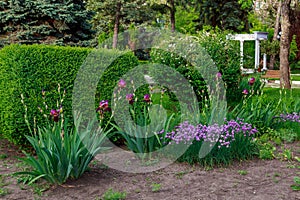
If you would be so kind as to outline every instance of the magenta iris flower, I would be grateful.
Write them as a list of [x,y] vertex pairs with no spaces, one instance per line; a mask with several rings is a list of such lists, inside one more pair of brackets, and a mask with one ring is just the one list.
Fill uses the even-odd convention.
[[98,112],[102,113],[106,111],[110,111],[108,100],[102,100],[101,102],[100,100],[99,106],[96,110],[96,112]]
[[131,93],[126,95],[126,99],[128,100],[129,104],[133,104],[134,102],[134,95]]
[[244,89],[242,93],[245,95],[247,95],[249,93],[247,89]]
[[52,109],[50,112],[50,115],[54,118],[52,119],[56,122],[58,122],[61,109],[56,109],[58,110]]
[[108,101],[109,100],[102,100],[101,102],[100,100],[99,107],[103,109],[104,109],[108,107],[109,106]]
[[144,101],[148,103],[152,100],[150,100],[150,95],[149,94],[145,94],[144,97]]
[[121,88],[125,88],[126,86],[126,81],[122,79],[121,79],[118,84],[119,87]]
[[253,77],[251,77],[248,82],[248,83],[251,87],[255,82],[255,78]]

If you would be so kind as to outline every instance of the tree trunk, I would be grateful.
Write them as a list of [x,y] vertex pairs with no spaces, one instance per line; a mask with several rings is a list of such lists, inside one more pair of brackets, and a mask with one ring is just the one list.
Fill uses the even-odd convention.
[[171,29],[172,32],[175,32],[175,14],[176,10],[174,0],[170,0],[170,15]]
[[117,48],[118,39],[119,27],[120,23],[121,11],[121,7],[122,5],[120,1],[118,1],[117,4],[115,17],[114,30],[113,39],[113,43],[112,48],[115,48],[113,49]]
[[282,1],[281,14],[281,29],[282,33],[280,43],[280,71],[281,75],[280,82],[281,87],[288,89],[290,89],[291,88],[290,77],[289,63],[288,59],[289,55],[290,41],[289,37],[290,33],[290,25],[291,27],[289,15],[290,13],[290,6],[291,0],[284,0]]
[[290,36],[291,41],[293,39],[293,35],[296,35],[296,42],[298,50],[297,54],[296,59],[298,62],[300,59],[300,10],[299,10],[296,9],[291,12],[293,13],[290,13],[290,16],[292,17],[291,21],[293,22],[291,29]]
[[[276,18],[274,30],[273,41],[276,41],[277,40],[277,36],[279,32],[280,19],[281,7],[281,1],[279,1],[278,5]],[[277,55],[273,54],[272,54],[270,58],[270,62],[269,69],[274,69],[275,57]]]

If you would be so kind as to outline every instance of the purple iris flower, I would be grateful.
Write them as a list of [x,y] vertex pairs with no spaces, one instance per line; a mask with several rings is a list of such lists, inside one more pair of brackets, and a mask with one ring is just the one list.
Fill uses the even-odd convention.
[[145,94],[144,97],[144,101],[148,103],[152,100],[150,100],[150,95],[149,94]]
[[134,95],[131,93],[126,95],[126,99],[128,100],[129,104],[133,104],[134,102]]
[[247,95],[249,93],[247,89],[244,89],[242,93],[245,95]]
[[121,79],[118,84],[119,87],[121,88],[125,88],[126,86],[126,81],[123,79]]
[[61,109],[56,109],[58,110],[52,109],[50,112],[50,115],[54,118],[52,119],[56,122],[58,122]]
[[101,113],[106,111],[110,111],[108,100],[102,100],[101,102],[100,100],[99,106],[96,110],[96,112],[101,112]]
[[255,78],[253,77],[251,77],[248,82],[248,83],[251,87],[255,82]]

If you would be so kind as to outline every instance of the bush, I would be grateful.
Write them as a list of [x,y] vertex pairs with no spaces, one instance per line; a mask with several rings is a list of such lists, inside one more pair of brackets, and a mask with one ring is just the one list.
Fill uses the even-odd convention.
[[[204,103],[205,99],[207,99],[208,95],[206,83],[200,73],[192,65],[188,63],[186,59],[175,54],[170,52],[165,51],[161,49],[157,49],[153,48],[151,51],[151,62],[165,65],[174,69],[181,74],[188,80],[192,87],[196,95],[198,102],[200,102],[200,108]],[[164,78],[173,79],[174,84],[173,87],[178,88],[184,87],[182,81],[178,80],[178,75],[174,73],[173,78],[171,74],[167,74],[162,70],[156,72],[155,76],[160,80],[164,80]],[[170,101],[176,102],[178,101],[176,97],[172,92],[167,90],[167,93],[170,97]],[[180,92],[190,91],[188,89],[186,90],[181,89]],[[187,95],[182,96],[190,96],[188,92]]]
[[[30,127],[34,127],[34,118],[38,127],[42,127],[45,119],[42,116],[38,117],[38,107],[43,105],[43,101],[47,100],[49,110],[43,110],[50,113],[50,110],[60,106],[56,99],[60,98],[56,88],[59,83],[62,88],[66,89],[66,94],[64,104],[65,117],[72,120],[72,96],[74,80],[80,67],[91,52],[96,52],[108,57],[112,57],[116,58],[108,68],[109,72],[105,72],[103,77],[96,93],[96,100],[95,104],[98,104],[101,92],[101,98],[107,98],[111,96],[112,87],[116,84],[117,77],[139,63],[133,54],[103,49],[93,51],[89,48],[67,47],[63,47],[43,45],[11,45],[3,48],[0,52],[0,77],[1,81],[0,86],[0,104],[1,114],[0,118],[1,132],[6,138],[16,144],[22,144],[26,143],[25,135],[30,134],[24,118],[25,110],[21,102],[21,93],[24,97],[24,102],[27,106],[28,121],[30,122]],[[44,100],[41,94],[43,88],[45,95]]]
[[226,32],[217,29],[213,30],[208,31],[210,32],[205,31],[199,32],[198,36],[200,44],[207,52],[209,54],[221,73],[222,74],[222,78],[226,85],[226,96],[229,103],[232,102],[238,101],[242,98],[242,94],[235,89],[239,87],[239,85],[241,78],[240,66],[239,43],[232,41],[226,39],[226,35],[230,32]]
[[[219,71],[222,75],[222,78],[225,83],[227,100],[230,102],[235,101],[240,101],[242,95],[235,89],[239,87],[239,83],[241,78],[240,68],[239,49],[238,43],[235,43],[226,39],[227,34],[217,30],[216,31],[212,31],[208,32],[205,31],[201,32],[197,35],[200,44],[210,56],[216,65]],[[151,51],[151,62],[163,64],[175,69],[183,75],[187,79],[188,79],[196,94],[199,102],[201,102],[208,96],[207,91],[206,84],[201,74],[184,58],[177,55],[173,53],[158,49],[153,48]],[[198,52],[198,56],[200,56],[202,52]],[[196,66],[199,67],[207,67],[205,66]],[[205,65],[205,62],[201,63]]]

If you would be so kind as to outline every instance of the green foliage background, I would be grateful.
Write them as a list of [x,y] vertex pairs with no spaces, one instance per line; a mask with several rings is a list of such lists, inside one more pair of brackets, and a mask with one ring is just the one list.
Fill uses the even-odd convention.
[[[63,47],[43,45],[11,45],[3,48],[0,52],[0,107],[1,111],[0,122],[0,132],[13,143],[22,145],[26,141],[24,135],[31,133],[26,125],[24,116],[25,112],[24,106],[21,102],[21,93],[24,97],[24,102],[27,107],[28,120],[33,131],[34,123],[34,117],[36,117],[36,126],[43,126],[46,120],[38,110],[39,105],[48,117],[51,109],[57,109],[57,102],[60,98],[58,91],[58,83],[61,87],[61,94],[64,88],[66,93],[63,104],[64,113],[66,118],[72,119],[72,98],[73,86],[78,70],[93,49],[76,47]],[[107,93],[111,92],[116,83],[119,74],[123,73],[138,63],[136,57],[131,53],[118,52],[104,49],[94,50],[108,57],[114,57],[119,56],[108,68],[108,72],[104,74],[104,78],[101,79],[96,96],[95,109],[101,99],[107,99],[112,95]],[[43,105],[44,100],[48,104],[48,108],[46,111]],[[42,97],[42,89],[45,89],[45,100]]]
[[66,1],[56,0],[47,1],[25,0],[1,0],[0,5],[0,47],[11,43],[28,44],[41,44],[39,43],[48,44],[64,45],[81,46],[87,46],[91,45],[91,41],[93,38],[94,31],[92,30],[92,26],[89,22],[93,16],[93,12],[85,10],[85,1],[71,0]]
[[209,31],[204,30],[198,33],[199,41],[201,45],[207,52],[209,54],[221,73],[222,73],[222,78],[225,83],[227,100],[229,103],[232,102],[239,101],[242,97],[242,93],[237,89],[241,80],[240,64],[239,47],[239,43],[234,41],[227,40],[226,35],[230,33],[226,31],[222,31],[219,29],[213,29]]

